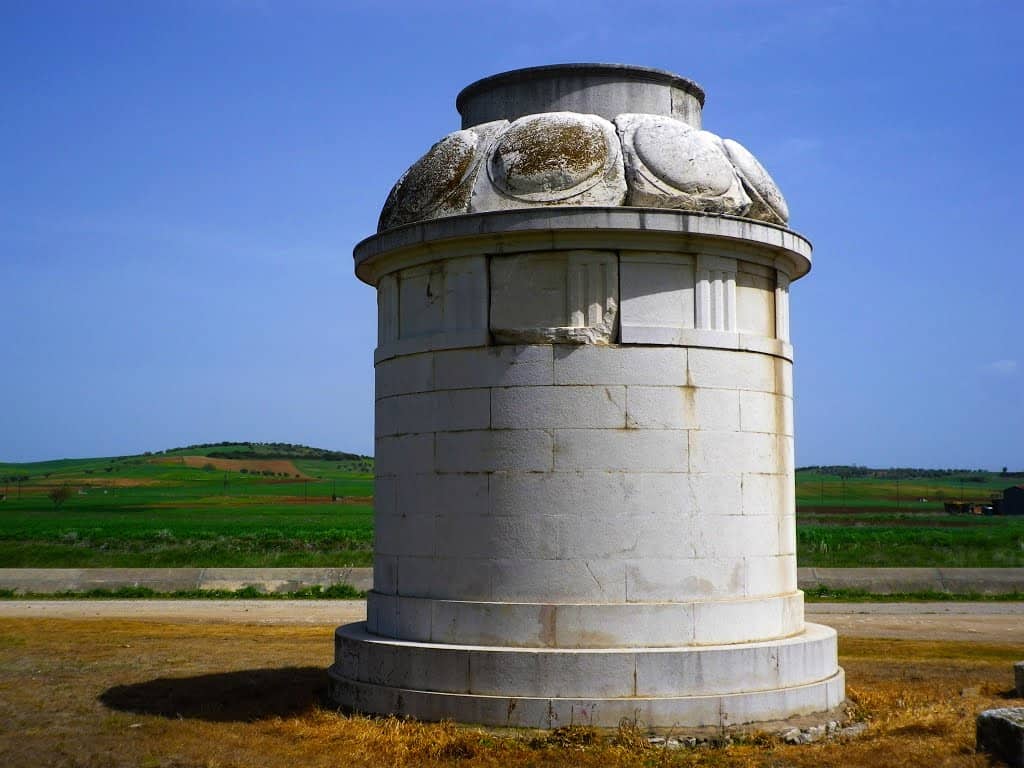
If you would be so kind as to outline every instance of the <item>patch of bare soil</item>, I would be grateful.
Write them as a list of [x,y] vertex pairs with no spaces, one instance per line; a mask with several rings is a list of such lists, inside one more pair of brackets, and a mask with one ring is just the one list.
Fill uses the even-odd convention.
[[868,722],[867,732],[858,739],[795,746],[764,736],[722,747],[663,751],[627,728],[616,735],[580,728],[547,734],[490,731],[476,728],[340,715],[324,704],[325,669],[332,661],[332,636],[328,627],[160,623],[114,619],[0,619],[0,765],[93,768],[112,766],[192,767],[293,766],[596,766],[752,766],[805,768],[827,766],[906,768],[925,766],[977,767],[993,765],[986,756],[974,753],[974,715],[984,708],[1024,703],[1009,698],[1013,662],[1021,646],[855,639],[841,641],[840,658],[847,671],[853,715]]
[[[914,510],[898,509],[894,506],[889,508],[869,508],[800,506],[796,517],[801,523],[818,522],[822,524],[852,525],[896,527],[942,527],[955,528],[977,526],[977,519],[973,516],[964,516],[958,519],[941,519],[915,520],[914,517],[934,517],[943,514],[942,510]],[[833,517],[841,519],[835,520],[826,520]],[[827,518],[819,521],[816,517]],[[877,519],[865,519],[873,517]]]
[[807,619],[830,626],[839,632],[840,637],[903,640],[918,638],[965,643],[1018,643],[1019,655],[1024,659],[1024,616],[1019,613],[998,614],[994,613],[984,614],[955,613],[939,611],[895,614],[869,612],[849,604],[849,610],[841,614],[817,613],[815,603],[807,606]]
[[102,477],[84,478],[76,477],[76,478],[60,482],[47,482],[22,486],[21,493],[27,495],[40,495],[45,494],[56,488],[66,485],[73,489],[78,488],[103,489],[139,487],[160,485],[161,481],[149,478]]
[[262,460],[254,459],[230,459],[201,456],[164,456],[150,459],[151,463],[166,464],[178,464],[193,468],[204,468],[212,466],[216,470],[236,472],[245,469],[252,473],[260,473],[267,471],[277,474],[284,473],[293,479],[312,479],[307,475],[301,473],[291,460],[275,459]]

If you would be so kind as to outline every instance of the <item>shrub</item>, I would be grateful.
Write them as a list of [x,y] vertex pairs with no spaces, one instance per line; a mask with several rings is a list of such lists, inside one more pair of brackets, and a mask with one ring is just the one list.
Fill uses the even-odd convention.
[[66,484],[64,484],[51,490],[46,496],[53,502],[55,508],[58,508],[72,496],[72,489]]

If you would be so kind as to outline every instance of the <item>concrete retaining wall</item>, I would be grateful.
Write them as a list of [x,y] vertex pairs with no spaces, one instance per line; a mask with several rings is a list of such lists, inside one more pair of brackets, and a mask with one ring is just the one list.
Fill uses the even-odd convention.
[[877,594],[930,591],[957,594],[973,593],[984,594],[1004,594],[1024,591],[1024,568],[798,568],[798,582],[801,589],[809,589],[824,586],[835,589],[861,589]]
[[144,587],[159,592],[198,590],[238,590],[252,586],[266,593],[288,593],[314,586],[328,587],[338,584],[348,584],[359,590],[369,590],[372,585],[372,568],[94,568],[90,569],[0,569],[0,589],[39,593],[82,592],[97,589],[114,590],[127,587]]
[[[292,592],[318,585],[325,588],[337,584],[349,584],[359,590],[370,590],[372,586],[372,568],[200,568],[20,569],[0,568],[0,589],[39,593],[75,592],[96,589],[112,590],[124,587],[147,587],[159,592],[194,590],[237,590],[251,585],[267,593]],[[1002,594],[1024,591],[1024,568],[798,568],[798,582],[801,590],[824,586],[836,589],[863,589],[876,594],[929,591],[955,593]]]

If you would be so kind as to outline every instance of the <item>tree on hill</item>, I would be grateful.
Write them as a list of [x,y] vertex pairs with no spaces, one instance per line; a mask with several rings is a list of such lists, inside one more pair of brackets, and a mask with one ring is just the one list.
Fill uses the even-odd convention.
[[72,495],[72,490],[67,484],[63,484],[50,490],[47,496],[53,503],[55,507],[59,509]]

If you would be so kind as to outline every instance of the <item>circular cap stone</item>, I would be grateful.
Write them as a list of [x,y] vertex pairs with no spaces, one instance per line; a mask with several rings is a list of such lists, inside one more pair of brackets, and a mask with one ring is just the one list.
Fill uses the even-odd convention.
[[693,81],[664,70],[620,64],[573,63],[533,67],[500,73],[474,82],[459,92],[456,103],[464,128],[500,119],[513,120],[526,115],[548,112],[569,111],[602,116],[609,121],[619,114],[632,112],[673,116],[699,129],[705,92]]

